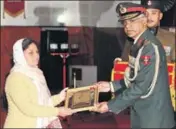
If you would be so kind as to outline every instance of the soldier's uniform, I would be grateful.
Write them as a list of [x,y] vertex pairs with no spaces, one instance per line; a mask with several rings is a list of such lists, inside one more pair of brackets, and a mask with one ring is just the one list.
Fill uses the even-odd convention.
[[[137,42],[131,46],[129,60],[127,70],[126,68],[124,79],[119,81],[114,81],[110,83],[113,92],[114,89],[115,96],[112,100],[108,101],[108,106],[110,111],[117,113],[123,110],[129,106],[133,107],[132,108],[131,116],[131,124],[132,128],[136,129],[141,128],[173,128],[175,125],[173,108],[171,103],[171,99],[169,89],[168,75],[166,59],[165,52],[159,40],[147,29],[137,40]],[[116,8],[121,11],[119,13],[122,19],[127,19],[136,17],[133,14],[137,12],[139,13],[143,12],[142,5],[131,3],[120,3]],[[123,87],[120,90],[124,92],[119,92],[119,86]]]
[[[155,33],[157,38],[159,39],[163,46],[164,47],[167,59],[168,64],[169,63],[174,62],[176,62],[175,51],[175,35],[173,33],[159,27],[160,28],[155,29]],[[173,6],[174,0],[164,0],[158,1],[160,0],[142,0],[141,4],[145,6],[147,7],[145,8],[154,8],[159,9],[163,12],[167,11],[169,8]],[[132,41],[127,39],[125,43],[123,51],[121,57],[123,61],[127,61],[129,60],[128,55],[129,57],[129,50],[132,44]],[[166,3],[162,3],[162,1],[163,1],[164,2]],[[167,4],[166,2],[168,2],[168,6]]]
[[158,28],[158,31],[156,37],[159,39],[163,46],[165,50],[166,58],[167,56],[167,61],[168,63],[175,62],[176,62],[175,51],[176,51],[175,48],[176,41],[175,40],[176,37],[175,37],[174,33],[170,32],[167,30],[160,28]]

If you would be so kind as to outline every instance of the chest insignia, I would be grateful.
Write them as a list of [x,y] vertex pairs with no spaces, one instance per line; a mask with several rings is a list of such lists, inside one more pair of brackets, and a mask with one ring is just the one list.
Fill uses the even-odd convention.
[[151,61],[151,56],[145,55],[143,56],[141,56],[141,60],[144,65],[149,65]]

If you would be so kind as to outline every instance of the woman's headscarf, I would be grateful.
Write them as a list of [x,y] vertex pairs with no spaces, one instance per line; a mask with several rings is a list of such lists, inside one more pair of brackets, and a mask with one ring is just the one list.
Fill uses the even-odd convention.
[[28,65],[24,56],[22,46],[22,41],[23,43],[24,39],[19,39],[21,40],[17,40],[13,46],[13,61],[15,64],[16,65],[28,66]]
[[[11,72],[19,72],[30,78],[34,85],[35,86],[36,86],[38,93],[38,103],[39,105],[48,106],[53,106],[51,102],[51,95],[46,83],[46,81],[42,71],[36,66],[37,67],[33,67],[29,66],[24,56],[23,47],[22,49],[22,44],[25,39],[21,39],[17,41],[16,41],[13,47],[13,59],[14,65],[12,69],[11,68]],[[55,117],[50,118],[46,117],[38,117],[37,120],[37,128],[41,128],[47,126]]]

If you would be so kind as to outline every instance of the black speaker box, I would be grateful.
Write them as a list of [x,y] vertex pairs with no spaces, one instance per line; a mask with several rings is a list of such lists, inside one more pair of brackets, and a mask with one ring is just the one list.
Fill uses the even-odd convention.
[[67,53],[68,51],[68,32],[67,28],[63,27],[59,27],[61,28],[43,28],[42,31],[43,35],[45,35],[46,44],[45,48],[48,54],[53,53]]
[[[51,43],[57,43],[58,45],[58,46],[62,44],[60,43],[68,43],[68,32],[66,31],[62,28],[42,28],[41,35],[40,52],[40,67],[42,70],[44,74],[49,88],[52,93],[53,94],[58,93],[62,88],[63,90],[63,62],[62,58],[58,55],[56,56],[52,56],[51,53],[54,52],[60,52],[58,53],[65,52],[59,48],[55,51],[51,51],[49,46],[50,46]],[[68,69],[67,63],[66,65],[66,69]],[[66,73],[67,75],[67,72]]]

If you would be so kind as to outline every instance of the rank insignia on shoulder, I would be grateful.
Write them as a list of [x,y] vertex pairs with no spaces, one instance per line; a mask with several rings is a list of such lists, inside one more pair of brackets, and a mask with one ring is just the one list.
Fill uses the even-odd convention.
[[152,62],[150,62],[151,56],[143,55],[145,56],[141,56],[141,60],[144,65],[148,65]]

